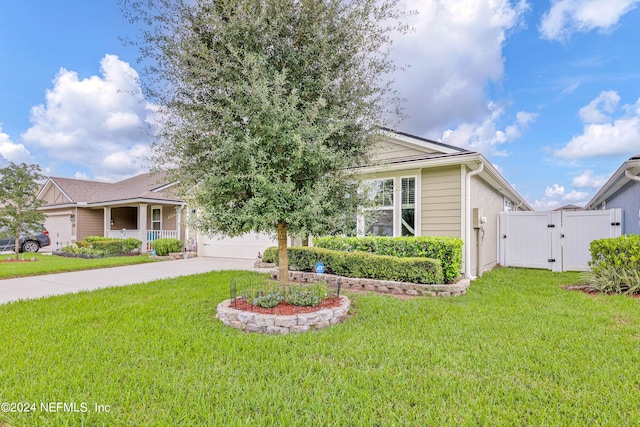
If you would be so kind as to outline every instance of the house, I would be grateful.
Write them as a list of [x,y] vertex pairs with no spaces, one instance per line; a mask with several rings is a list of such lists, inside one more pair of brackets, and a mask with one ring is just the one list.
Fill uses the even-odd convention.
[[360,223],[361,230],[366,234],[397,236],[445,236],[458,237],[463,240],[463,271],[466,277],[472,278],[496,266],[498,258],[498,217],[500,212],[516,210],[533,210],[529,204],[482,154],[423,138],[385,128],[376,163],[360,168],[373,185],[380,205],[369,218],[370,223]]
[[622,209],[622,234],[640,234],[640,155],[636,155],[625,162],[617,169],[611,177],[586,205],[585,208],[589,210],[611,209],[618,208]]
[[38,197],[46,202],[40,209],[46,214],[45,228],[49,231],[53,247],[58,248],[94,235],[109,237],[135,237],[143,242],[142,251],[149,251],[151,240],[166,237],[184,239],[186,228],[183,224],[184,202],[172,194],[172,188],[175,183],[166,182],[162,174],[154,175],[147,173],[118,182],[110,183],[76,179],[53,177],[48,178],[38,193]]
[[[364,234],[391,236],[451,236],[463,239],[463,273],[470,278],[494,267],[498,261],[498,216],[500,212],[533,209],[482,154],[389,129],[383,129],[383,138],[373,163],[359,168],[369,182],[379,206],[364,215],[359,222],[360,231]],[[49,178],[39,195],[49,203],[42,208],[49,216],[46,225],[54,242],[64,243],[97,234],[117,237],[121,235],[132,236],[147,242],[156,237],[174,237],[184,239],[186,229],[180,225],[185,214],[184,202],[171,194],[172,183],[163,183],[161,177],[145,174],[112,184],[62,178]],[[271,237],[260,233],[252,233],[232,238],[201,235],[196,236],[198,256],[255,258],[258,253],[278,243]]]

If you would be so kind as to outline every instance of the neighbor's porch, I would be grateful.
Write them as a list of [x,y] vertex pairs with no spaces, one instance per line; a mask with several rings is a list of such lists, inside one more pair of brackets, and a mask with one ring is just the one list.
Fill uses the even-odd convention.
[[120,206],[104,207],[104,236],[115,238],[135,238],[142,241],[142,252],[151,252],[151,242],[160,238],[173,238],[181,240],[184,235],[182,220],[183,213],[179,206],[169,205],[151,205],[142,203],[135,206]]

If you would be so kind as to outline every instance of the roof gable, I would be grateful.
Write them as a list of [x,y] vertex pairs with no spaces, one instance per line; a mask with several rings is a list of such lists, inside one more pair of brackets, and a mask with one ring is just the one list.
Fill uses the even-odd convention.
[[[55,205],[67,203],[98,204],[135,199],[171,200],[175,201],[179,200],[174,194],[171,183],[166,183],[164,174],[156,174],[146,173],[113,183],[68,178],[50,177],[38,197],[48,201],[47,205]],[[57,189],[58,193],[52,192],[51,188]],[[57,196],[62,193],[65,197]]]

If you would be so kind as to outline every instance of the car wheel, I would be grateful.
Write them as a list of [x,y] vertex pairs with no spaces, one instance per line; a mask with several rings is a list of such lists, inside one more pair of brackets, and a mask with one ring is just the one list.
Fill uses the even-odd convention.
[[22,246],[22,252],[38,252],[38,251],[40,247],[38,243],[34,241],[26,241]]

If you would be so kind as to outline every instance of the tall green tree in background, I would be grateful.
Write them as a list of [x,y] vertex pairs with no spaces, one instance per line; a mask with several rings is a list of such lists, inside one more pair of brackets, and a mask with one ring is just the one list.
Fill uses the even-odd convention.
[[15,238],[15,256],[18,261],[20,234],[29,233],[31,229],[36,229],[41,226],[45,219],[45,214],[37,210],[45,202],[36,197],[40,187],[37,181],[44,179],[39,166],[34,164],[30,165],[23,163],[18,165],[10,161],[8,166],[0,169],[0,228],[6,227],[5,235]]
[[158,104],[161,122],[154,164],[180,183],[182,193],[202,209],[195,226],[210,234],[236,236],[252,231],[277,233],[280,259],[280,280],[287,283],[287,236],[344,232],[354,227],[357,207],[365,203],[354,168],[370,163],[374,144],[380,132],[378,127],[399,111],[399,102],[391,85],[390,74],[395,68],[388,54],[393,31],[405,32],[398,22],[397,0],[200,0],[193,2],[178,0],[121,0],[125,15],[143,28],[139,44],[146,67],[143,71],[146,94]]

